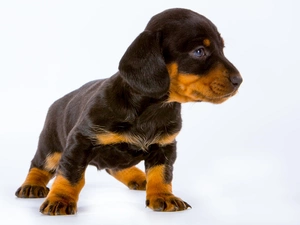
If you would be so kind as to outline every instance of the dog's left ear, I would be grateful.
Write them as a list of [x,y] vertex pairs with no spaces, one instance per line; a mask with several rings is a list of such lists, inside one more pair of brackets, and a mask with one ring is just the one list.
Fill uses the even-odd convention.
[[131,87],[135,90],[147,96],[155,98],[160,98],[168,92],[170,83],[170,79],[163,56],[161,51],[160,42],[160,32],[155,32],[145,31],[140,34],[128,48],[123,56],[120,61],[119,66],[119,70],[121,75],[129,85]]

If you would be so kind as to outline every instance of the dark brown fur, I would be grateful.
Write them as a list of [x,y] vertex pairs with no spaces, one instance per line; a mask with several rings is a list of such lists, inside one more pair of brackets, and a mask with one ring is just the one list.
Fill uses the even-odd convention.
[[[175,211],[187,209],[191,206],[172,194],[172,176],[173,164],[176,158],[176,143],[175,139],[181,128],[181,102],[197,102],[204,101],[214,103],[222,103],[237,92],[242,80],[238,71],[225,57],[223,53],[224,43],[214,24],[204,17],[194,12],[184,9],[171,9],[158,14],[151,19],[146,28],[134,41],[129,47],[120,61],[119,70],[116,74],[107,79],[93,81],[88,83],[58,100],[50,107],[39,141],[36,153],[32,161],[28,175],[24,183],[16,192],[16,197],[27,198],[47,197],[40,209],[43,214],[54,215],[74,214],[77,210],[77,203],[80,192],[84,185],[84,176],[85,170],[89,164],[94,165],[99,169],[106,169],[108,173],[126,185],[131,189],[146,190],[146,205],[156,211]],[[146,173],[133,166],[144,159]],[[50,179],[56,176],[50,192],[46,186]]]

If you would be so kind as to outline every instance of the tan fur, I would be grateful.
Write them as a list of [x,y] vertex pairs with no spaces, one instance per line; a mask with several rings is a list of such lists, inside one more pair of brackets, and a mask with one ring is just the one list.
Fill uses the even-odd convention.
[[152,140],[147,140],[141,135],[133,135],[119,134],[111,132],[107,132],[105,133],[97,134],[96,137],[97,140],[97,144],[101,144],[106,145],[111,144],[122,143],[126,143],[133,144],[140,147],[142,149],[146,149],[152,144],[159,144],[163,146],[168,144],[173,143],[178,133],[167,135],[162,136],[158,136]]
[[[71,210],[74,211],[74,214],[77,210],[77,203],[79,196],[79,194],[85,183],[84,175],[84,173],[82,178],[74,185],[71,184],[66,178],[61,175],[58,174],[47,197],[46,201],[42,204],[41,209],[43,209],[42,213],[50,215],[65,215],[66,213],[66,208],[70,208],[67,210]],[[60,207],[58,211],[53,211],[53,207],[57,208]]]
[[136,167],[135,166],[123,170],[119,170],[117,171],[110,169],[108,170],[110,174],[111,175],[118,180],[127,186],[131,189],[140,190],[145,190],[146,180],[146,178],[145,173]]
[[182,103],[189,102],[202,101],[214,103],[222,103],[235,94],[235,90],[230,81],[228,77],[227,72],[223,65],[219,64],[207,74],[203,75],[188,74],[179,72],[177,63],[169,63],[167,67],[171,80],[169,97],[168,102],[178,102]]
[[22,186],[28,185],[33,186],[39,186],[46,187],[46,186],[53,175],[50,173],[46,171],[38,169],[39,168],[32,168],[29,172]]
[[61,156],[61,153],[56,153],[58,152],[54,153],[50,155],[46,158],[45,167],[45,169],[49,171],[54,170],[56,170],[58,166]]

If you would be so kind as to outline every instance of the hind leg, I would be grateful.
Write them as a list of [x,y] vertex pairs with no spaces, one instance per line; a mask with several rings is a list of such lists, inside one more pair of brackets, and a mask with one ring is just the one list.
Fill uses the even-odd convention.
[[20,198],[41,198],[46,197],[50,189],[46,186],[50,180],[54,175],[56,169],[58,165],[61,154],[59,153],[53,153],[47,156],[46,156],[44,160],[40,160],[45,157],[42,157],[37,151],[37,153],[32,161],[31,167],[27,176],[24,182],[21,186],[15,193],[16,196]]
[[106,171],[111,175],[124,184],[130,189],[133,190],[145,190],[146,188],[146,178],[145,173],[136,167],[132,167],[125,169],[121,170],[117,170],[107,169]]

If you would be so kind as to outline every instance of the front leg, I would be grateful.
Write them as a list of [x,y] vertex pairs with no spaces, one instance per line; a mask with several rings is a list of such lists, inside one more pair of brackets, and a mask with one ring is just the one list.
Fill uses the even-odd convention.
[[77,203],[79,196],[79,194],[84,185],[85,181],[84,176],[85,170],[87,166],[90,159],[91,155],[90,141],[82,135],[77,133],[76,135],[75,133],[70,135],[67,144],[66,148],[63,153],[58,168],[56,177],[48,195],[46,199],[40,208],[40,212],[47,215],[66,215],[75,214],[77,211]]
[[79,194],[84,185],[84,174],[82,174],[82,177],[78,182],[74,183],[70,182],[68,177],[64,177],[66,175],[58,174],[46,199],[40,208],[40,212],[46,215],[69,215],[77,213],[77,203],[79,196]]
[[149,156],[145,161],[146,171],[146,178],[147,182],[146,189],[146,206],[156,211],[178,211],[185,210],[191,207],[189,204],[172,194],[172,180],[173,164],[176,158],[176,142],[167,146],[160,147],[156,146],[156,149],[151,149]]

